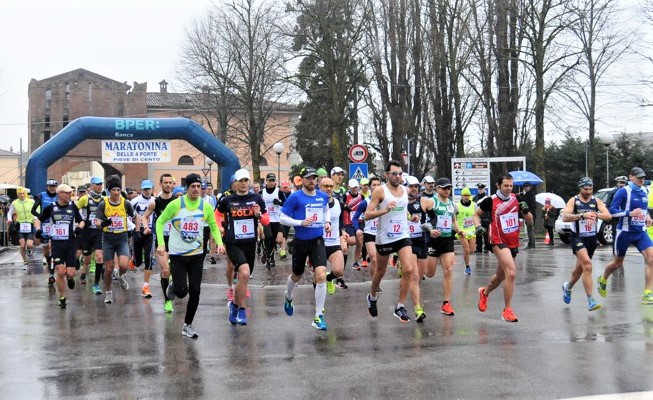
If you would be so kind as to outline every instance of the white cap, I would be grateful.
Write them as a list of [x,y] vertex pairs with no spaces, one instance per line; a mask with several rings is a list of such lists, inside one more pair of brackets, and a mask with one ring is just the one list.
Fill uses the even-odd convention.
[[335,167],[331,169],[330,174],[331,175],[333,175],[337,173],[344,173],[344,170],[340,167]]
[[429,175],[427,175],[423,178],[422,183],[435,183],[435,181],[433,177]]
[[238,169],[234,174],[235,181],[240,181],[240,180],[245,178],[250,179],[249,171],[245,169]]
[[407,185],[419,185],[420,183],[418,179],[416,177],[412,176],[408,176],[406,180],[407,181]]
[[357,179],[353,179],[353,178],[348,181],[348,187],[352,188],[357,187],[359,187],[359,183]]

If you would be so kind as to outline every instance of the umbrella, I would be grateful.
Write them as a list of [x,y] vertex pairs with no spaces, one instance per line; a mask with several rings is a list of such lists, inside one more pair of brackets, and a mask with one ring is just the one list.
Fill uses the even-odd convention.
[[514,185],[518,186],[522,186],[527,183],[531,184],[536,185],[543,182],[541,178],[540,178],[535,174],[531,172],[527,171],[512,171],[508,173],[513,177],[513,181]]
[[565,207],[566,203],[563,198],[556,194],[547,192],[543,192],[545,193],[540,193],[535,196],[536,201],[541,204],[544,205],[547,199],[549,199],[553,207],[560,209]]

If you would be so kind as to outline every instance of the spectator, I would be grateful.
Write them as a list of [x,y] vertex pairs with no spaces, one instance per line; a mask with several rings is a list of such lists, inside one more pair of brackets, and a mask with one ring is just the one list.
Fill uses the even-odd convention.
[[560,211],[551,204],[551,199],[547,198],[543,207],[542,210],[543,226],[547,232],[549,236],[549,246],[554,247],[554,232],[555,222]]

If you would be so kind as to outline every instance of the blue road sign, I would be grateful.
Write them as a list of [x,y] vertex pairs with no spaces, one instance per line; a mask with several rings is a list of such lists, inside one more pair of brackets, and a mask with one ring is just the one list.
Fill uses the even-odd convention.
[[359,180],[363,178],[367,178],[368,176],[368,164],[366,163],[350,163],[349,166],[349,179],[355,179]]

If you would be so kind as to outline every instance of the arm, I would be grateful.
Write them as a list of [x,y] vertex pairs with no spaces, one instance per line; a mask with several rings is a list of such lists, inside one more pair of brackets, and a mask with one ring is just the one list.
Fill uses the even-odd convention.
[[622,203],[624,203],[626,199],[626,190],[623,188],[618,189],[613,198],[610,205],[609,212],[613,217],[620,217],[629,216],[629,212],[622,208],[623,207]]
[[573,222],[577,221],[581,219],[581,215],[579,214],[574,214],[575,205],[575,197],[571,197],[568,201],[565,206],[565,207],[562,211],[562,220],[565,222]]
[[31,212],[34,216],[38,217],[39,215],[38,209],[40,205],[41,201],[41,196],[39,195],[37,195],[34,200],[35,200],[34,204],[32,208]]
[[393,202],[390,203],[386,209],[381,210],[377,210],[378,204],[384,200],[384,193],[383,189],[380,185],[379,187],[375,188],[371,196],[369,204],[367,209],[364,214],[365,220],[370,220],[376,218],[389,212],[394,206]]
[[222,240],[222,236],[218,228],[213,212],[213,206],[208,203],[204,203],[204,216],[207,223],[210,229],[211,234],[216,243],[218,247],[218,253],[223,255],[224,251],[224,245]]
[[175,216],[179,210],[180,206],[180,202],[178,198],[169,203],[161,215],[157,218],[156,227],[156,234],[158,246],[156,251],[163,251],[165,254],[165,243],[164,238],[163,231],[165,224]]
[[[154,197],[151,197],[150,201],[147,208],[144,213],[142,217],[142,221],[149,221],[150,216],[154,213],[155,208],[155,204]],[[150,234],[152,233],[149,227],[149,224],[145,224],[144,230],[144,234]]]
[[9,209],[7,213],[7,219],[8,223],[11,223],[12,221],[12,216],[15,212],[14,203],[12,202]]
[[127,214],[132,218],[135,224],[135,232],[140,232],[141,221],[140,216],[135,210],[133,206],[130,202],[127,201],[125,202]]
[[612,217],[612,216],[607,208],[603,202],[599,199],[597,199],[597,206],[598,210],[597,217],[603,220],[604,221],[610,221]]
[[75,221],[82,230],[83,229],[85,225],[84,221],[81,215],[79,208],[73,203],[74,212],[75,216],[74,215]]

